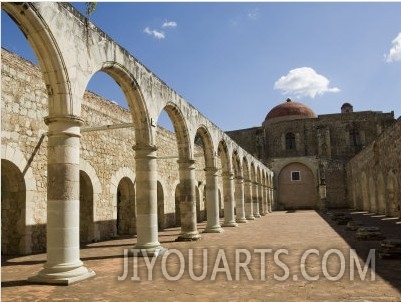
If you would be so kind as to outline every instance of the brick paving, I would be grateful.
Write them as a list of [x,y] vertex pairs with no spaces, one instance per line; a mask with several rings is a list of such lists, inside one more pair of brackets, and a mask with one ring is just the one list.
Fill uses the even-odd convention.
[[[345,226],[338,225],[325,214],[312,211],[295,211],[293,212],[275,212],[235,228],[224,228],[225,232],[220,234],[202,234],[202,240],[195,242],[173,242],[179,233],[179,228],[167,229],[159,234],[159,239],[163,246],[169,249],[169,253],[157,258],[153,268],[148,270],[144,258],[124,258],[124,249],[130,249],[135,245],[136,238],[125,238],[90,244],[81,249],[81,258],[87,266],[96,272],[97,277],[67,286],[58,286],[31,284],[25,280],[29,277],[35,275],[42,267],[46,260],[46,254],[2,258],[2,301],[264,301],[401,301],[401,259],[381,259],[375,257],[376,274],[373,281],[370,268],[363,281],[355,268],[355,280],[350,280],[350,248],[356,249],[363,267],[371,248],[379,248],[379,241],[356,241],[355,232],[345,231]],[[379,226],[388,237],[401,237],[401,221],[364,213],[348,211],[354,219],[362,220],[365,225]],[[310,254],[301,269],[301,257],[307,249],[317,249],[320,255]],[[128,275],[125,280],[119,282],[118,277],[123,275],[123,262],[128,261]],[[265,266],[261,267],[261,253],[254,249],[271,249],[271,253],[265,253]],[[344,257],[346,265],[341,266],[340,257],[335,253],[328,254],[330,249],[339,250]],[[236,250],[242,263],[249,259],[249,265],[243,264],[248,271],[236,264]],[[336,281],[330,281],[325,275],[334,277],[340,273],[343,268],[345,273]],[[312,281],[303,276],[303,271],[312,277],[319,275],[318,280]],[[196,281],[190,278],[191,271],[202,280]],[[200,231],[204,230],[205,224],[201,222],[198,226]],[[322,262],[326,255],[327,261],[322,271]],[[281,262],[274,261],[274,255],[278,256]],[[195,264],[193,270],[189,267],[190,262]],[[202,272],[207,269],[206,275],[202,278]],[[279,250],[286,249],[289,255]],[[141,280],[130,280],[133,276]],[[194,260],[189,261],[191,253]],[[179,280],[169,280],[175,277]],[[203,258],[205,251],[208,255]]]

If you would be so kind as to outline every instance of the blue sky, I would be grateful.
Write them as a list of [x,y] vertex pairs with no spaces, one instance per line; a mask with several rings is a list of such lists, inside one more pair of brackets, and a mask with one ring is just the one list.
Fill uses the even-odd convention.
[[[348,2],[326,3],[245,2],[151,3],[128,2],[118,3],[99,2],[91,17],[92,22],[105,32],[144,64],[173,89],[223,130],[232,130],[260,126],[269,110],[289,97],[310,106],[317,114],[338,113],[343,102],[350,102],[356,111],[370,110],[387,112],[394,111],[396,117],[401,116],[401,3]],[[2,10],[1,32],[2,46],[31,60],[35,60],[31,49],[18,29]],[[98,73],[90,82],[89,89],[126,107],[124,97],[119,88],[109,76]],[[85,4],[76,2],[74,6],[84,13]]]

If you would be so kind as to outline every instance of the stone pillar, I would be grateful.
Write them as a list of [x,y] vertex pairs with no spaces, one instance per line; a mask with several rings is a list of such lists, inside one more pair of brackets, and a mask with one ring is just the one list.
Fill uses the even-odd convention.
[[265,198],[264,197],[265,201],[265,214],[268,214],[269,212],[269,206],[270,202],[269,189],[267,186],[264,186]]
[[79,192],[80,188],[79,181],[80,137],[80,127],[83,121],[79,118],[74,116],[61,116],[59,117],[49,117],[45,118],[45,122],[48,126],[47,187],[47,261],[42,270],[35,276],[29,279],[31,282],[67,285],[95,276],[95,272],[85,267],[80,259],[79,224],[80,207],[79,204]]
[[265,216],[265,194],[264,187],[261,183],[258,188],[259,188],[259,206],[260,214],[261,216]]
[[259,210],[259,199],[258,184],[255,182],[254,181],[252,188],[253,186],[253,201],[254,217],[256,218],[260,218],[261,216]]
[[224,232],[220,225],[219,220],[219,207],[218,190],[217,181],[218,173],[217,175],[218,170],[213,167],[209,167],[205,169],[206,175],[206,190],[207,212],[207,222],[206,229],[203,231],[206,233],[217,233]]
[[235,222],[234,207],[234,181],[233,174],[234,173],[230,172],[228,173],[224,173],[223,176],[223,182],[224,204],[224,222],[223,227],[236,227],[239,225]]
[[237,175],[236,180],[235,198],[236,200],[236,222],[239,223],[247,223],[247,221],[245,217],[244,198],[244,182],[243,177]]
[[137,243],[134,248],[134,255],[143,256],[142,250],[146,250],[146,255],[151,257],[156,256],[165,252],[165,248],[162,248],[158,240],[157,198],[157,163],[156,146],[138,145],[134,147],[136,164],[136,198],[137,216],[136,220],[137,238]]
[[178,161],[179,166],[181,191],[180,192],[180,202],[181,228],[181,233],[175,241],[192,241],[199,240],[201,237],[197,229],[196,210],[196,193],[195,188],[196,184],[195,175],[195,160],[187,160],[185,161]]
[[255,218],[253,214],[252,195],[252,184],[251,180],[245,180],[244,191],[245,191],[244,195],[245,199],[245,211],[246,219],[249,220],[254,220]]
[[269,188],[269,195],[270,199],[269,206],[269,212],[271,213],[273,208],[274,200],[274,192],[273,188]]

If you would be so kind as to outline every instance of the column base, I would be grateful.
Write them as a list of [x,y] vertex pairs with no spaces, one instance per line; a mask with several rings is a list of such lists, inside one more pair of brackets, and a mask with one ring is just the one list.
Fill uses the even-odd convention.
[[256,218],[260,218],[262,216],[258,213],[253,216]]
[[240,223],[248,223],[247,219],[245,218],[239,218],[235,220],[237,221],[235,222]]
[[236,222],[232,221],[228,222],[226,222],[221,226],[224,227],[238,227],[238,224]]
[[136,245],[132,250],[132,252],[133,256],[140,257],[149,257],[160,256],[164,254],[167,250],[167,249],[159,245],[160,246],[148,246],[144,245],[142,246]]
[[201,239],[201,235],[197,232],[192,232],[188,233],[183,233],[178,236],[175,240],[177,242],[193,241],[197,241]]
[[219,233],[224,232],[224,231],[219,224],[218,226],[208,227],[202,232],[205,233]]
[[266,215],[266,213],[262,213],[259,215],[264,216]]
[[253,216],[249,216],[245,218],[248,220],[255,220],[255,217]]
[[28,281],[35,283],[43,284],[64,285],[69,285],[95,276],[96,274],[94,271],[83,266],[80,266],[67,271],[65,271],[66,268],[61,265],[50,268],[46,268],[41,271],[35,276],[28,278]]

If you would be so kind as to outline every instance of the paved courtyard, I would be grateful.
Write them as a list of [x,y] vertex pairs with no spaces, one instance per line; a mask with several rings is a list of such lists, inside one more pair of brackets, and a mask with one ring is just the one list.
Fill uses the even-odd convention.
[[[269,214],[236,228],[226,228],[223,234],[202,234],[202,240],[195,242],[173,242],[179,233],[179,228],[166,229],[160,233],[159,240],[168,252],[152,261],[142,258],[124,257],[124,250],[129,251],[136,242],[136,238],[125,238],[90,244],[81,248],[81,258],[87,267],[96,271],[96,277],[68,286],[56,286],[32,284],[26,281],[27,277],[35,275],[45,263],[46,255],[40,254],[22,257],[2,258],[2,301],[226,301],[401,301],[401,259],[380,259],[370,251],[379,247],[379,241],[356,241],[354,232],[346,231],[344,225],[338,225],[326,215],[313,211],[302,211],[286,212],[282,211]],[[361,220],[366,225],[379,226],[390,237],[401,237],[401,221],[359,212],[346,211],[355,219]],[[355,249],[359,258],[350,257],[350,249]],[[365,267],[365,261],[375,268],[375,273]],[[197,226],[201,232],[206,225],[202,223]]]

